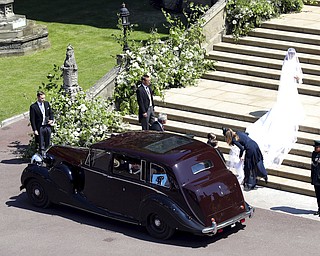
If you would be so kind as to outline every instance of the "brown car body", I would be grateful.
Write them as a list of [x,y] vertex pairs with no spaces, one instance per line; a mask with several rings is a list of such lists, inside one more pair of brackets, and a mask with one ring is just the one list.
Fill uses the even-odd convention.
[[[29,197],[34,204],[40,207],[47,207],[49,202],[67,205],[108,217],[136,224],[145,226],[150,234],[156,238],[165,239],[169,238],[176,229],[202,235],[206,234],[213,235],[220,229],[241,222],[246,218],[252,216],[254,209],[245,202],[241,189],[236,177],[227,167],[215,149],[197,140],[187,137],[164,132],[136,131],[115,135],[108,139],[94,144],[89,149],[61,146],[52,146],[47,153],[46,166],[31,164],[24,170],[21,179],[22,184],[21,189],[26,188]],[[39,199],[39,190],[44,192]]]

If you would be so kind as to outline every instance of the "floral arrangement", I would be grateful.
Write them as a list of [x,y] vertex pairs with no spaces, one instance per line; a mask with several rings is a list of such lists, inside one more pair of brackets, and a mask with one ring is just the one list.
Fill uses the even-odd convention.
[[[61,82],[62,74],[58,66],[54,65],[53,71],[47,75],[48,82],[39,86],[39,90],[44,91],[53,109],[55,122],[52,133],[52,144],[87,147],[96,142],[108,138],[113,132],[121,132],[128,129],[127,124],[123,120],[121,114],[113,109],[111,100],[105,100],[99,97],[89,97],[84,91],[79,91],[76,95],[71,97],[69,94],[65,94],[62,88]],[[33,133],[27,149],[23,153],[24,158],[30,158],[36,151],[36,145]]]
[[72,99],[68,94],[66,95],[60,93],[51,98],[52,107],[55,114],[55,124],[54,131],[52,135],[52,140],[53,144],[79,146],[87,147],[96,142],[108,138],[114,132],[119,132],[123,131],[127,128],[119,112],[114,111],[110,102],[99,97],[89,98],[85,92],[80,91]]
[[270,19],[284,13],[297,12],[301,11],[304,2],[308,3],[312,3],[312,0],[259,0],[228,0],[226,7],[226,13],[227,33],[232,34],[235,39],[239,39],[239,37],[247,35],[252,29],[261,25],[263,21]]
[[148,40],[144,44],[133,42],[131,43],[130,50],[126,51],[126,60],[116,78],[116,85],[114,95],[115,102],[118,108],[122,113],[129,114],[137,114],[137,105],[135,92],[141,77],[144,74],[150,74],[152,81],[152,87],[155,95],[164,96],[164,90],[170,88],[177,88],[191,86],[196,84],[196,79],[200,78],[203,73],[209,69],[214,67],[213,61],[205,59],[205,50],[200,46],[205,39],[202,30],[202,25],[204,21],[200,16],[205,13],[205,8],[191,3],[188,12],[183,13],[186,23],[182,22],[180,17],[171,15],[172,14],[162,11],[165,17],[168,25],[169,33],[168,38],[161,39],[156,30],[153,30]]

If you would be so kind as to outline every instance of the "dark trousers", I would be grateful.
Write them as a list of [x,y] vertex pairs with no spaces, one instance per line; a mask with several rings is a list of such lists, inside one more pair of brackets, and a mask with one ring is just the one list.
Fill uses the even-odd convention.
[[51,126],[45,125],[47,126],[42,126],[40,127],[39,136],[39,149],[41,153],[47,149],[50,145],[51,135]]
[[142,117],[141,122],[142,130],[149,130],[150,125],[152,125],[152,124],[155,120],[155,118],[154,111],[152,106],[151,105],[148,109],[147,113],[147,117]]
[[320,185],[316,186],[316,184],[314,187],[317,200],[318,208],[320,211]]

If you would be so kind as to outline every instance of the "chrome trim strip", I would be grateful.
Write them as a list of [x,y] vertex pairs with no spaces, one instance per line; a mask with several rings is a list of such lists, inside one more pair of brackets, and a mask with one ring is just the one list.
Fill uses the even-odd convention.
[[203,229],[202,228],[202,233],[205,234],[212,235],[216,234],[218,230],[225,227],[233,224],[239,221],[248,217],[250,218],[253,217],[255,209],[254,207],[249,206],[249,210],[228,220],[219,224],[218,226],[216,222],[212,222],[212,226],[211,227],[207,227]]
[[[108,174],[99,172],[86,167],[81,167],[84,169],[85,169],[90,172],[101,175],[101,176],[106,177],[110,179],[112,179],[122,181],[128,183],[137,185],[154,191],[159,194],[161,194],[166,196],[168,195],[160,191],[155,188],[154,188],[147,184],[150,184],[148,183],[147,183],[143,180],[139,180],[143,182],[144,183],[141,183],[130,181],[126,179],[109,175]],[[168,187],[167,189],[169,189]]]

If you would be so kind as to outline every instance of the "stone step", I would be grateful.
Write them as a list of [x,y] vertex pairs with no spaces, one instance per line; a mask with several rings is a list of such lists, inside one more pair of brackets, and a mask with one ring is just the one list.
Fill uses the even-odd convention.
[[[215,66],[216,71],[220,71],[224,72],[240,74],[247,75],[255,77],[260,77],[275,80],[278,85],[279,83],[281,72],[281,70],[269,69],[271,68],[258,67],[249,65],[233,63],[221,61],[216,61]],[[304,85],[311,85],[309,86],[315,85],[317,88],[319,84],[319,76],[304,74],[303,81]]]
[[289,179],[281,177],[275,176],[270,175],[268,178],[268,184],[267,184],[262,180],[258,181],[258,185],[285,191],[301,194],[315,197],[314,188],[310,183],[306,182]]
[[[255,87],[266,88],[264,89],[278,90],[278,85],[279,81],[278,80],[259,77],[248,75],[239,74],[220,71],[207,71],[201,78],[217,81],[227,82],[229,83],[240,84]],[[319,86],[304,84],[300,84],[298,88],[299,95],[300,94],[319,97],[320,95],[320,83]],[[315,83],[318,81],[314,79]]]
[[262,27],[258,28],[256,28],[249,33],[249,36],[252,36],[258,38],[262,38],[273,39],[283,41],[289,41],[291,42],[315,45],[320,45],[320,35],[318,34],[313,34],[303,33],[291,31],[287,31],[275,29],[271,29]]
[[[217,62],[221,61],[252,66],[272,69],[277,70],[281,70],[283,62],[283,58],[281,59],[276,59],[245,54],[239,53],[228,52],[224,52],[213,50],[208,53],[207,58],[213,60]],[[306,63],[301,63],[301,67],[304,73],[310,75],[315,75],[320,76],[320,66],[318,65]]]
[[[239,130],[243,131],[252,123],[248,122],[240,121],[223,117],[216,116],[197,113],[185,110],[174,109],[170,108],[156,106],[156,113],[167,113],[169,122],[173,121],[180,122],[182,126],[185,123],[204,126],[209,130],[216,129],[217,131],[213,132],[219,137],[217,138],[223,142],[224,138],[222,134],[221,127],[228,127],[234,130]],[[296,143],[294,147],[290,152],[291,154],[298,155],[310,158],[310,153],[313,149],[313,146],[299,143]],[[302,141],[304,137],[309,137],[313,139],[312,135],[302,132],[298,132],[298,141]],[[202,134],[202,137],[206,138],[207,133]]]
[[[287,49],[283,50],[275,49],[265,48],[261,46],[257,47],[258,46],[244,45],[238,44],[234,42],[230,43],[231,42],[222,42],[214,45],[213,48],[214,51],[227,52],[253,56],[281,60],[282,62],[287,51]],[[298,52],[299,59],[300,63],[306,63],[310,64],[319,65],[320,63],[320,59],[317,55],[306,53],[304,53]],[[320,51],[320,46],[319,49]]]
[[[320,33],[320,29],[318,28],[313,28],[301,26],[295,26],[290,24],[286,24],[277,22],[277,19],[273,19],[266,21],[261,24],[261,28],[272,29],[284,31],[288,31],[293,32],[310,34],[319,35]],[[317,2],[320,3],[320,1]]]
[[[319,55],[320,47],[319,45],[304,44],[302,43],[287,41],[273,39],[265,38],[258,38],[251,36],[247,36],[245,37],[241,37],[237,42],[238,44],[243,45],[247,45],[266,48],[272,49],[276,49],[284,51],[291,47],[295,48],[298,53],[302,53],[309,54]],[[230,35],[225,35],[222,39],[223,42],[231,43],[235,43],[234,38]]]
[[[310,183],[310,170],[306,169],[303,169],[282,164],[280,167],[276,168],[269,168],[267,169],[268,175],[269,176],[281,177],[282,178],[290,179],[303,182]],[[228,166],[229,155],[228,154],[224,154],[224,157],[226,160]],[[236,171],[232,168],[230,169],[234,172]]]
[[[257,93],[250,89],[250,95],[248,95],[248,89],[242,85],[236,85],[237,92],[230,94],[230,101],[224,97],[222,100],[217,99],[211,100],[212,104],[208,105],[207,108],[199,108],[197,103],[187,103],[188,98],[189,100],[188,89],[192,95],[192,88],[174,89],[167,91],[167,98],[164,103],[160,97],[155,97],[155,102],[157,106],[186,111],[192,113],[196,113],[223,118],[231,120],[235,120],[250,123],[254,122],[271,108],[273,103],[276,98],[276,90],[273,95],[266,89],[256,89]],[[316,122],[320,122],[320,117],[315,117],[307,116],[304,121],[299,127],[299,131],[306,133],[306,134],[298,138],[298,143],[304,143],[308,145],[313,145],[313,140],[320,139],[320,132],[319,127],[315,127],[312,125]],[[201,79],[201,84],[197,89],[201,86],[207,86],[211,88],[207,90],[203,90],[206,95],[209,91],[215,91],[219,96],[219,88],[223,88],[223,90],[229,90],[228,84],[215,81],[208,81]],[[246,101],[249,97],[256,104],[256,108],[254,105],[248,106],[241,103],[241,97],[247,97]],[[303,102],[310,102],[312,105],[319,101],[316,97],[314,100],[310,96],[301,97]],[[173,98],[176,94],[180,94],[182,102],[170,101],[170,94]],[[238,123],[237,126],[230,126],[234,128],[244,129],[246,123]],[[263,95],[266,99],[271,98],[267,102],[261,102],[261,98]],[[230,85],[230,90],[234,90],[235,85]],[[318,108],[315,105],[315,116],[318,112]],[[238,97],[236,102],[233,97]],[[255,99],[260,99],[259,101]]]

